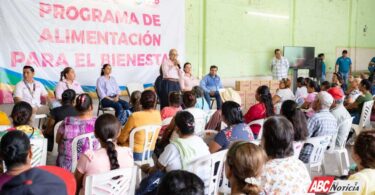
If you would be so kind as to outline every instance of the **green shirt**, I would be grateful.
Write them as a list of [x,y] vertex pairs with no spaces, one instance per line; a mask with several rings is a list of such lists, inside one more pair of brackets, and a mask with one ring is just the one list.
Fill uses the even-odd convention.
[[358,106],[357,109],[354,110],[359,113],[360,114],[361,114],[363,106],[364,103],[368,101],[371,101],[373,98],[371,93],[367,92],[367,93],[363,95],[358,97],[355,102]]

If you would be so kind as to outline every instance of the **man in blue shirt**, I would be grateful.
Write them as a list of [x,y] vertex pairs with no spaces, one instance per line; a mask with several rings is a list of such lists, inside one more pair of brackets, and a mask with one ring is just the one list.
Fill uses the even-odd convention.
[[322,64],[321,71],[322,69],[321,81],[325,81],[326,79],[326,65],[324,61],[325,57],[324,53],[322,53],[318,55],[318,57],[322,62],[321,66]]
[[221,102],[221,97],[219,91],[219,89],[223,88],[223,86],[220,78],[217,74],[218,67],[214,65],[213,64],[210,68],[210,73],[204,77],[203,78],[200,83],[200,86],[203,88],[204,92],[204,96],[207,102],[210,104],[210,99],[211,97],[215,97],[217,106],[217,109],[221,109],[222,101]]
[[351,75],[352,71],[352,62],[350,58],[348,57],[347,56],[347,50],[343,50],[342,52],[342,56],[337,59],[335,68],[335,72],[339,72],[346,83],[348,82],[349,75]]

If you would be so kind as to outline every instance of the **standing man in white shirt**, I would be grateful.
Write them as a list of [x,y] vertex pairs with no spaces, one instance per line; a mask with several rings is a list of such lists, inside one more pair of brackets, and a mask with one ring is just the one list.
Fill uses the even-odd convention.
[[35,71],[33,67],[27,65],[23,67],[23,80],[18,83],[17,84],[15,88],[14,95],[14,99],[15,103],[22,101],[28,102],[33,108],[33,115],[38,114],[48,114],[49,112],[49,107],[41,104],[41,98],[44,97],[47,101],[48,99],[48,94],[43,84],[38,81],[34,80]]
[[281,55],[281,50],[279,49],[275,49],[274,53],[275,55],[273,59],[271,64],[271,68],[272,72],[273,80],[279,80],[279,81],[284,78],[287,78],[288,76],[289,63],[287,59]]

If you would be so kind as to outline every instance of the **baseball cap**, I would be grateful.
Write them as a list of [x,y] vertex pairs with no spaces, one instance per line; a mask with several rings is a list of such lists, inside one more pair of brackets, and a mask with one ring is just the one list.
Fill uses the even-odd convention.
[[45,194],[45,195],[49,194],[58,195],[67,195],[67,189],[65,184],[63,180],[57,176],[47,171],[37,168],[32,168],[16,176],[9,181],[3,185],[2,190],[0,194],[5,195],[15,195],[13,194],[22,195],[41,195]]
[[327,90],[327,92],[332,96],[334,100],[341,100],[344,96],[344,95],[341,89],[340,89],[336,87],[333,87]]

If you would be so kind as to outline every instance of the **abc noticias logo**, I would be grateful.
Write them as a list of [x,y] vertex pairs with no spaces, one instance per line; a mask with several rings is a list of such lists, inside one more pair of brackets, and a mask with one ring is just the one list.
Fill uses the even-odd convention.
[[359,192],[361,188],[361,185],[359,181],[349,180],[334,180],[334,177],[326,176],[320,176],[318,177],[314,177],[314,178],[308,190],[308,193],[320,193],[324,194],[332,192]]

